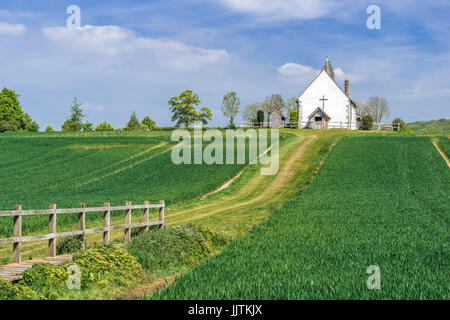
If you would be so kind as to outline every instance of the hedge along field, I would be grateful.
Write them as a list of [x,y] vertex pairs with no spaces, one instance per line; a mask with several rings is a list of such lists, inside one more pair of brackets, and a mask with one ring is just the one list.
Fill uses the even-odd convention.
[[[0,180],[0,210],[12,210],[13,204],[21,204],[24,209],[46,209],[50,203],[56,203],[59,208],[76,208],[81,201],[88,206],[102,206],[104,202],[111,202],[111,205],[124,205],[126,200],[136,204],[141,204],[146,200],[157,202],[162,199],[170,204],[195,198],[213,190],[237,174],[245,165],[176,165],[171,162],[171,149],[177,144],[170,141],[171,131],[144,135],[140,133],[133,135],[129,133],[109,135],[85,134],[53,135],[39,134],[31,135],[5,134],[0,136]],[[33,233],[37,230],[48,232],[48,216],[23,217],[23,235]],[[57,220],[58,231],[65,226],[76,226],[77,214],[60,214]],[[12,218],[0,218],[0,238],[12,236]],[[103,213],[86,214],[87,222],[102,221]],[[123,216],[122,212],[113,212],[112,217],[116,215]],[[281,142],[287,137],[281,137]]]
[[[429,139],[420,137],[345,137],[334,147],[312,184],[295,199],[273,213],[267,222],[254,228],[244,237],[231,243],[221,254],[208,259],[192,272],[180,277],[173,285],[151,297],[155,299],[449,299],[449,263],[450,259],[449,240],[450,197],[448,186],[450,179],[448,167]],[[381,290],[369,290],[366,283],[370,275],[365,272],[370,265],[379,265],[381,273]]]

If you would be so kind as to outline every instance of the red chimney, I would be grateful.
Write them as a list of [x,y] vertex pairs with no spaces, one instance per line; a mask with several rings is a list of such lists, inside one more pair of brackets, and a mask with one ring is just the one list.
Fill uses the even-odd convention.
[[349,80],[347,79],[345,79],[345,93],[348,97],[349,95]]

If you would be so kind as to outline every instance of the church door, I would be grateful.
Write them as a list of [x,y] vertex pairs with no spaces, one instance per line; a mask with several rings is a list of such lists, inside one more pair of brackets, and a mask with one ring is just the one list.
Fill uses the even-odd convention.
[[315,117],[314,122],[314,129],[322,129],[323,127],[323,118],[321,117]]

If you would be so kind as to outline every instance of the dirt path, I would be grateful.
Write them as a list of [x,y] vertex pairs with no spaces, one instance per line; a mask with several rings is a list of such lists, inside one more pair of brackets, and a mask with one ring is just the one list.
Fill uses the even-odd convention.
[[438,151],[444,159],[449,167],[450,167],[450,161],[444,153],[439,147],[436,141],[433,141],[433,144]]

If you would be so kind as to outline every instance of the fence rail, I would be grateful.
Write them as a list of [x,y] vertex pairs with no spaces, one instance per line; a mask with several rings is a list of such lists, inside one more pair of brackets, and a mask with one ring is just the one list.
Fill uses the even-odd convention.
[[[0,239],[0,244],[13,243],[13,259],[14,263],[21,263],[21,243],[26,242],[39,241],[48,240],[48,257],[56,257],[56,239],[62,237],[81,235],[83,236],[83,247],[84,245],[84,236],[90,234],[103,232],[103,243],[108,244],[110,240],[110,231],[124,229],[125,242],[131,238],[131,229],[138,227],[145,227],[145,231],[148,231],[150,226],[157,225],[162,229],[164,228],[164,212],[165,204],[162,199],[159,204],[151,204],[146,200],[143,205],[131,205],[131,202],[127,202],[125,206],[119,206],[111,207],[110,203],[106,202],[103,207],[96,207],[86,208],[84,203],[79,203],[79,208],[67,209],[57,209],[55,204],[51,204],[48,210],[22,210],[22,205],[15,205],[13,211],[0,211],[0,217],[14,217],[13,224],[13,237]],[[32,216],[34,215],[49,215],[49,233],[45,235],[33,236],[22,236],[22,216]],[[66,232],[56,232],[56,219],[58,214],[71,214],[78,213],[78,230]],[[90,212],[104,212],[104,227],[98,228],[86,229],[86,222],[85,224],[86,213]],[[125,211],[125,224],[116,226],[111,226],[110,219],[110,211]],[[132,210],[144,209],[144,222],[131,224]],[[159,221],[149,221],[149,209],[159,208]]]

